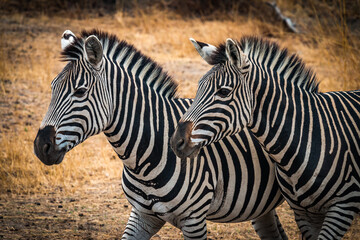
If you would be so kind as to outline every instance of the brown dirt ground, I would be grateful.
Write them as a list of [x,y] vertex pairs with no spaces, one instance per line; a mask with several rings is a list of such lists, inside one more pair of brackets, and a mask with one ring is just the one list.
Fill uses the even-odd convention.
[[[0,195],[0,239],[120,239],[130,213],[131,207],[125,198],[124,194],[121,190],[121,180],[117,179],[111,179],[105,182],[103,181],[93,181],[88,183],[80,190],[70,194],[65,192],[60,188],[49,191],[43,194],[27,195],[20,195],[9,192],[5,194]],[[258,238],[251,226],[250,222],[225,224],[214,223],[208,222],[208,239],[258,239]],[[299,234],[296,227],[293,219],[293,215],[288,205],[284,203],[277,210],[279,216],[284,228],[290,239],[298,239]],[[182,239],[181,231],[167,223],[152,239]],[[359,225],[359,217],[353,224],[353,228],[349,231],[344,239],[359,239],[360,233],[354,226]]]

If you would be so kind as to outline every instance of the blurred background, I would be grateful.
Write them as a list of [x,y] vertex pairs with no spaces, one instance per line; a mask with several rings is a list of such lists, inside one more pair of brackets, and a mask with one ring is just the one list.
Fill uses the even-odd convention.
[[[211,68],[198,56],[188,37],[215,45],[229,37],[238,39],[245,35],[254,35],[270,39],[300,56],[317,74],[321,91],[331,91],[360,89],[360,0],[279,0],[275,3],[262,0],[247,1],[243,0],[204,1],[174,0],[140,0],[134,1],[118,0],[90,1],[58,0],[52,1],[0,0],[0,234],[0,239],[120,239],[131,209],[121,189],[122,162],[116,156],[102,134],[91,138],[68,153],[62,164],[49,167],[42,164],[33,154],[33,140],[50,101],[50,83],[66,64],[60,61],[60,37],[67,28],[78,34],[84,29],[96,28],[114,34],[130,43],[160,64],[179,84],[179,97],[195,97],[198,79]],[[208,234],[209,239],[258,239],[249,222],[236,224],[219,224],[209,223]],[[277,211],[290,239],[298,239],[298,232],[292,213],[287,204],[283,204]],[[181,231],[168,224],[152,239],[182,239]],[[360,239],[360,223],[358,218],[344,239]]]

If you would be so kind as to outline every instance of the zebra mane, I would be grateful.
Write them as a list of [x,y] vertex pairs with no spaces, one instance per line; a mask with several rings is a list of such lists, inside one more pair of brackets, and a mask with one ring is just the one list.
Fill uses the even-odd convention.
[[[131,56],[131,62],[138,60],[141,64],[138,69],[148,67],[148,74],[153,78],[146,78],[151,80],[148,86],[152,86],[156,91],[164,96],[171,98],[175,96],[177,91],[177,84],[167,72],[163,70],[163,68],[153,60],[143,54],[132,45],[123,40],[120,40],[114,35],[94,29],[89,31],[82,31],[80,36],[77,36],[74,42],[63,50],[61,54],[63,61],[73,61],[81,59],[85,56],[84,47],[84,42],[87,37],[91,35],[95,35],[99,39],[103,46],[103,52],[106,57],[113,62],[120,61]],[[117,60],[117,59],[121,54],[121,58]]]
[[[276,59],[276,65],[285,69],[283,71],[285,75],[287,72],[291,74],[291,81],[295,84],[310,92],[318,92],[318,87],[319,83],[316,77],[316,75],[311,68],[307,67],[306,66],[302,59],[295,54],[289,54],[286,48],[281,49],[277,43],[266,40],[256,37],[242,37],[237,43],[243,52],[248,55],[249,59],[256,59],[261,63],[262,57],[267,56],[270,51],[270,59]],[[228,60],[226,54],[226,46],[224,42],[217,47],[217,51],[212,56],[210,60],[211,64],[217,64],[226,62]]]

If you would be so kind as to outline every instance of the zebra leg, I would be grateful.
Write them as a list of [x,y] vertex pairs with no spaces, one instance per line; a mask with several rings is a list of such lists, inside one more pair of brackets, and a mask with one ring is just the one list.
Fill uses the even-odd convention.
[[186,219],[182,227],[181,228],[184,238],[185,239],[207,239],[207,231],[206,218],[204,217],[200,219],[198,218],[190,218]]
[[285,240],[289,239],[288,238],[285,231],[284,230],[277,214],[275,210],[275,209],[273,210],[276,220],[277,227],[282,239]]
[[260,238],[261,239],[278,239],[276,240],[288,239],[288,238],[280,222],[275,210],[272,210],[266,214],[254,220],[252,220],[252,225],[256,232]]
[[166,222],[162,220],[155,216],[140,214],[136,209],[132,208],[132,210],[129,219],[122,237],[122,239],[132,239],[141,240],[150,239],[154,234],[158,232],[165,223]]
[[352,206],[333,206],[327,211],[318,239],[342,239],[342,238],[348,230],[349,229],[354,218],[356,214],[351,207]]
[[301,239],[306,240],[314,240],[318,239],[319,232],[320,232],[324,217],[322,214],[315,215],[301,210],[294,210],[295,220],[301,233]]

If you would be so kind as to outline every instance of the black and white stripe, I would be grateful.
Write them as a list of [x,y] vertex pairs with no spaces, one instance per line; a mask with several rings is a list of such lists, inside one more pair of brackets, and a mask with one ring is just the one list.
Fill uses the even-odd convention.
[[[217,222],[236,222],[254,220],[254,226],[261,239],[287,239],[273,209],[284,201],[276,183],[274,167],[269,158],[248,132],[243,132],[202,149],[199,154],[193,161],[177,158],[169,146],[169,140],[179,119],[193,101],[189,99],[175,98],[176,84],[158,65],[125,42],[118,40],[115,36],[96,31],[85,32],[71,43],[65,41],[63,55],[68,64],[52,83],[52,99],[35,143],[35,151],[41,160],[47,164],[59,163],[63,158],[49,159],[57,150],[65,153],[92,135],[103,132],[124,164],[122,186],[128,200],[132,206],[132,212],[122,238],[131,239],[148,239],[160,229],[164,223],[168,222],[181,229],[186,239],[203,239],[207,237],[206,220]],[[55,143],[41,139],[50,134],[55,139]],[[44,149],[42,142],[47,144]]]
[[[276,44],[256,38],[247,37],[236,43],[230,39],[207,55],[204,59],[215,67],[199,81],[199,88],[194,103],[179,121],[192,123],[191,136],[192,142],[205,146],[248,128],[275,161],[277,178],[283,194],[295,213],[295,219],[305,239],[339,239],[346,233],[354,217],[360,210],[360,91],[319,93],[315,76],[296,55],[289,55],[286,50],[281,50]],[[197,46],[198,52],[203,50]]]

